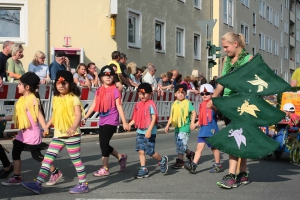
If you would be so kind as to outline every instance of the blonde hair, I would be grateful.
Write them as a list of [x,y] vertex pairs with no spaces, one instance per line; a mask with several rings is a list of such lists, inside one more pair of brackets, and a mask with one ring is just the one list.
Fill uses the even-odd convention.
[[244,35],[240,33],[238,34],[231,32],[227,32],[226,34],[222,36],[222,40],[224,40],[230,43],[238,42],[236,43],[238,43],[238,47],[239,46],[243,49],[245,46],[245,39]]
[[127,64],[127,68],[128,72],[132,74],[136,74],[136,72],[137,64],[135,62],[131,62]]
[[47,56],[45,55],[46,54],[41,51],[37,51],[35,54],[33,59],[32,62],[33,65],[38,66],[39,65],[38,58]]
[[18,51],[23,51],[24,50],[22,45],[20,44],[14,43],[16,44],[12,44],[11,47],[11,55],[14,56],[15,56]]
[[167,73],[162,73],[160,76],[161,78],[168,77]]
[[76,73],[78,73],[78,69],[79,70],[81,66],[84,66],[87,71],[87,66],[83,63],[79,63],[76,69]]

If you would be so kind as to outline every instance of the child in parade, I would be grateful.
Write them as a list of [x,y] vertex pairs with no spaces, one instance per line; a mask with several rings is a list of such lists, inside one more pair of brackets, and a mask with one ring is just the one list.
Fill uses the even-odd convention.
[[213,147],[208,143],[204,140],[208,137],[212,137],[215,133],[219,131],[218,125],[217,123],[216,106],[215,108],[212,104],[212,94],[214,93],[214,89],[212,85],[208,84],[203,84],[200,88],[200,94],[203,100],[199,107],[199,111],[198,122],[200,127],[201,127],[198,134],[198,141],[197,148],[193,162],[191,164],[185,165],[185,167],[189,172],[194,174],[196,171],[197,166],[198,162],[199,161],[203,150],[205,146],[205,144],[211,149],[214,155],[215,161],[215,163],[210,171],[211,173],[215,173],[222,172],[223,170],[222,166],[220,163],[220,151],[217,149]]
[[175,96],[177,99],[173,104],[171,110],[171,114],[168,122],[165,128],[165,132],[167,133],[171,124],[175,129],[175,136],[176,152],[178,153],[178,157],[174,165],[172,165],[172,168],[179,169],[184,168],[184,163],[183,159],[184,153],[189,160],[190,164],[193,161],[195,153],[189,150],[187,144],[189,139],[190,131],[195,129],[195,123],[196,113],[194,108],[191,102],[185,98],[187,94],[187,86],[184,84],[179,84],[175,86]]
[[295,113],[296,110],[294,104],[290,103],[286,103],[283,107],[283,110],[286,114],[285,121],[288,123],[289,127],[289,132],[297,132],[299,130],[300,124],[300,116]]
[[22,182],[20,185],[36,194],[41,194],[42,184],[49,173],[51,165],[63,148],[66,147],[74,166],[75,166],[79,182],[75,187],[70,189],[69,192],[73,194],[84,193],[89,192],[88,184],[86,181],[86,174],[85,167],[82,162],[80,154],[81,148],[81,138],[79,126],[82,117],[83,109],[81,102],[79,98],[80,94],[80,90],[74,82],[72,72],[61,70],[57,72],[53,88],[54,97],[53,98],[53,110],[52,117],[45,128],[48,129],[53,123],[54,127],[54,136],[45,155],[43,163],[35,182]]
[[110,175],[108,166],[109,156],[112,155],[117,158],[120,164],[120,171],[124,171],[126,166],[127,155],[118,153],[109,143],[119,124],[119,116],[120,116],[125,130],[129,129],[128,128],[128,124],[126,121],[124,112],[121,103],[121,95],[119,91],[114,83],[114,78],[115,72],[112,67],[108,66],[103,66],[99,74],[102,84],[102,86],[97,89],[94,100],[84,118],[85,121],[89,117],[92,112],[99,112],[100,115],[99,120],[99,137],[100,147],[102,154],[102,167],[93,174],[93,175],[98,177]]
[[[18,92],[23,95],[18,100],[15,105],[14,114],[11,116],[2,117],[1,121],[6,120],[10,121],[13,120],[16,127],[20,130],[13,142],[12,156],[13,160],[14,170],[13,169],[14,175],[3,183],[2,181],[2,185],[11,186],[20,185],[21,181],[21,154],[26,148],[30,151],[33,158],[42,164],[44,157],[41,153],[42,133],[38,123],[40,123],[44,130],[44,136],[48,129],[43,115],[40,108],[40,103],[38,98],[34,94],[40,82],[40,78],[36,74],[32,72],[28,72],[20,77],[20,81],[18,85]],[[51,176],[48,185],[53,185],[62,177],[62,173],[52,165],[50,166]]]
[[158,114],[154,100],[149,100],[153,92],[152,87],[149,83],[143,83],[139,85],[137,90],[140,100],[134,107],[132,119],[129,124],[128,131],[129,131],[131,126],[134,124],[137,129],[136,144],[135,150],[138,151],[141,166],[135,178],[144,178],[149,176],[148,170],[146,166],[146,154],[159,161],[161,173],[166,173],[168,170],[168,156],[162,156],[154,150],[155,146],[156,134],[157,130]]

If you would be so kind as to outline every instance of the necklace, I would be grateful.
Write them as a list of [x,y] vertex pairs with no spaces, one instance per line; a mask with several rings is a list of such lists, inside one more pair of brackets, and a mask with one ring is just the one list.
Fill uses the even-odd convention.
[[234,64],[231,64],[231,62],[233,58],[231,57],[227,57],[226,61],[224,65],[224,69],[226,73],[224,74],[227,74],[231,72],[237,68],[241,66],[241,64],[244,60],[244,59],[248,54],[245,49],[242,49],[242,50],[238,56],[238,58]]

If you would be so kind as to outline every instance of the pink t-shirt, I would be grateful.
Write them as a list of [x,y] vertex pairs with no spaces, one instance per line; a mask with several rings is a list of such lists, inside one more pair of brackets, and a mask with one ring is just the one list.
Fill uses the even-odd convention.
[[42,141],[41,134],[41,130],[37,122],[35,123],[33,119],[28,110],[27,109],[26,113],[31,125],[29,128],[22,130],[21,129],[15,139],[20,141],[23,143],[33,145],[37,145],[41,143]]
[[[108,125],[118,126],[119,124],[119,115],[118,111],[116,107],[112,107],[108,112],[104,113],[99,113],[99,126]],[[120,98],[120,93],[118,89],[116,88],[114,91],[115,99]],[[97,93],[96,94],[97,96]]]

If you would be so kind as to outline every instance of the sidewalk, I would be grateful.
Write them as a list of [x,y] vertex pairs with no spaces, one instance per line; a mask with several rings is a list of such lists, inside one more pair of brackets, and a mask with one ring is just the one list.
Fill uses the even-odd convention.
[[[136,132],[135,131],[133,132],[129,132],[115,133],[112,138],[112,140],[119,139],[127,138],[131,138],[136,136]],[[97,133],[97,135],[92,135],[86,134],[88,135],[83,135],[81,138],[81,142],[84,143],[91,142],[95,142],[99,141],[99,137]],[[10,150],[11,150],[13,146],[12,142],[12,138],[1,138],[0,141],[1,145]],[[48,143],[48,144],[51,142],[52,138],[42,138],[43,142]],[[220,129],[224,127],[224,125],[225,125],[223,121],[219,121],[218,124],[220,127]],[[164,134],[164,130],[163,128],[157,130],[157,134]],[[170,133],[172,133],[171,130]]]

